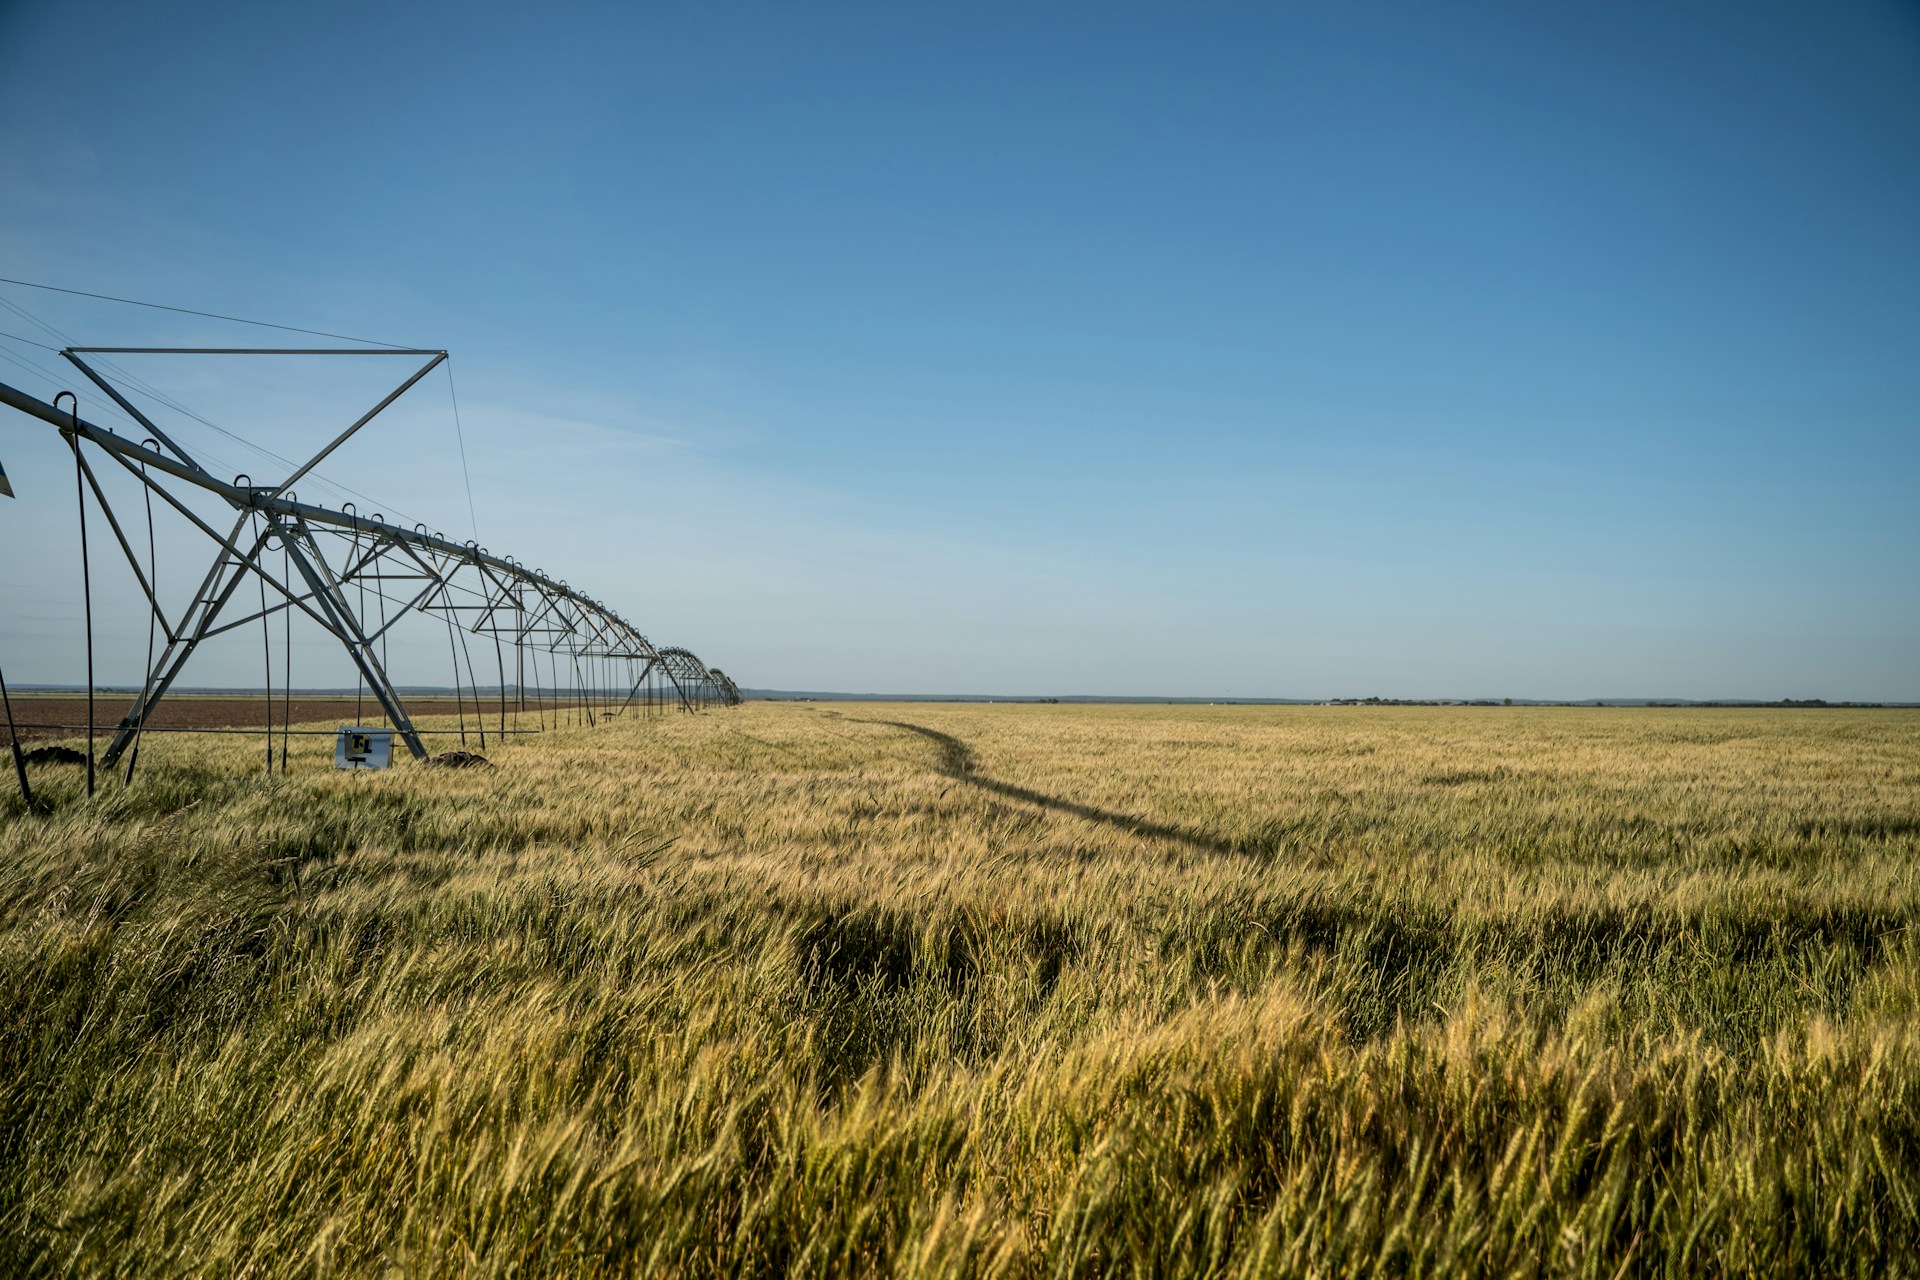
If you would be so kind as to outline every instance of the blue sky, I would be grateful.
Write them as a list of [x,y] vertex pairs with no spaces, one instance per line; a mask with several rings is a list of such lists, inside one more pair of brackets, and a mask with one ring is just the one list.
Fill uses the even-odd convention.
[[[69,5],[17,0],[0,8],[0,275],[452,350],[483,542],[587,587],[663,643],[685,643],[752,686],[842,690],[1287,696],[1920,696],[1920,16],[1906,4],[1712,5],[885,6]],[[76,680],[71,473],[43,426],[8,415],[0,452],[22,500],[0,507],[0,660],[10,681]],[[466,508],[442,383],[328,473],[466,537]],[[238,371],[167,369],[175,395],[290,452],[373,391],[292,373],[278,390]],[[0,296],[90,344],[254,339],[248,330],[0,286]],[[134,679],[145,629],[104,605],[103,679]],[[306,637],[295,670],[345,681],[345,665]],[[50,395],[50,375],[0,363],[0,379]],[[50,366],[50,354],[0,339],[0,352]],[[48,338],[8,311],[0,331]],[[192,678],[222,684],[218,653]]]

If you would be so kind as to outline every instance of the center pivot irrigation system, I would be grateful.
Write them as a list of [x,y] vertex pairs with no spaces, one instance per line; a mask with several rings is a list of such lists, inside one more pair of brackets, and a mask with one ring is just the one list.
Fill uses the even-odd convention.
[[[446,624],[458,690],[461,652],[478,704],[469,634],[492,639],[503,720],[511,687],[517,710],[526,710],[529,683],[543,702],[568,689],[590,723],[633,707],[699,709],[741,701],[735,682],[684,648],[657,647],[619,614],[568,584],[470,542],[457,542],[417,524],[408,529],[345,503],[338,509],[301,502],[292,487],[448,357],[447,351],[419,349],[69,347],[58,352],[149,435],[141,443],[80,417],[78,397],[64,390],[50,403],[0,382],[0,403],[47,423],[69,442],[75,461],[83,571],[87,581],[89,696],[91,701],[91,584],[86,564],[87,498],[90,493],[130,566],[165,645],[150,656],[145,680],[100,760],[109,769],[138,739],[199,645],[215,636],[296,610],[339,641],[392,726],[416,760],[429,758],[386,663],[386,637],[409,614],[434,615]],[[244,474],[222,481],[158,426],[98,366],[127,355],[288,356],[419,359],[424,362],[378,403],[284,478],[263,486]],[[173,617],[160,604],[151,514],[155,496],[212,539],[218,549],[189,603]],[[138,479],[146,493],[147,569],[102,487],[83,442]],[[209,522],[181,499],[192,488],[218,496],[236,513],[230,528]],[[259,591],[241,591],[250,578]]]

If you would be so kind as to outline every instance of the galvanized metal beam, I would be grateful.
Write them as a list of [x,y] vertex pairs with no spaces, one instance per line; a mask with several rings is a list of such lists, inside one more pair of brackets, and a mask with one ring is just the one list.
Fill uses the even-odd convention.
[[[147,721],[202,640],[274,613],[296,608],[340,641],[415,757],[425,754],[395,686],[377,656],[374,644],[404,616],[431,612],[458,630],[514,639],[520,700],[524,705],[524,648],[565,656],[591,722],[598,690],[591,668],[614,662],[642,663],[616,715],[657,672],[674,688],[679,704],[691,711],[715,701],[732,706],[740,700],[734,683],[683,648],[657,648],[625,619],[569,585],[471,543],[459,544],[418,524],[410,530],[384,520],[299,501],[289,488],[446,358],[445,351],[402,349],[370,351],[312,348],[75,348],[62,353],[177,456],[170,456],[0,382],[0,402],[99,448],[217,544],[220,551],[178,623],[169,621],[89,466],[82,468],[168,640],[102,760],[111,766]],[[430,357],[408,379],[283,481],[272,487],[216,479],[80,356],[96,354],[312,355],[402,355]],[[223,535],[173,493],[166,480],[178,481],[218,497],[238,513],[232,532]],[[273,587],[283,600],[216,627],[215,620],[250,574]],[[348,603],[346,587],[370,584],[382,603],[398,605],[373,631]],[[281,581],[261,559],[269,538],[278,538],[306,588]],[[341,570],[332,568],[319,537],[326,532],[352,545]],[[390,580],[422,583],[411,599],[396,602],[381,585]],[[263,530],[249,545],[241,542],[242,529],[257,517]],[[504,656],[495,653],[504,709]],[[393,573],[390,558],[419,572]]]

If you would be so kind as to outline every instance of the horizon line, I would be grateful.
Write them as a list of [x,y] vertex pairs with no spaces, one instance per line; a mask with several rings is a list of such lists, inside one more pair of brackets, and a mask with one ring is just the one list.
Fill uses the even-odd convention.
[[[1831,699],[1815,696],[1801,698],[1637,696],[1543,697],[1332,695],[1313,697],[1257,695],[922,693],[888,693],[740,688],[742,700],[760,701],[963,702],[1041,704],[1263,705],[1325,706],[1330,705],[1579,706],[1635,706],[1920,708],[1920,701],[1896,699]],[[342,698],[365,692],[348,685],[268,690],[258,686],[191,686],[172,689],[173,696]],[[425,684],[396,686],[396,692],[418,696],[495,697],[519,687],[510,683],[460,687]],[[529,684],[528,691],[563,700],[590,696],[626,695],[626,689],[591,687],[568,688]],[[84,685],[27,683],[11,686],[15,693],[87,695]],[[139,694],[138,684],[95,684],[95,694]]]

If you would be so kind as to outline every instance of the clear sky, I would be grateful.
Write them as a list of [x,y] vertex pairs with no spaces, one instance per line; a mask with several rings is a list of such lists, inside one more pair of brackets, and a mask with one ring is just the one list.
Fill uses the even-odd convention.
[[[91,4],[0,2],[0,275],[452,350],[481,541],[593,591],[662,643],[684,643],[750,686],[863,691],[1319,696],[1920,698],[1920,11],[1909,4],[971,5]],[[0,505],[0,661],[10,682],[78,680],[72,473],[46,427],[5,412],[0,455],[22,499]],[[470,532],[444,378],[328,474],[463,538]],[[330,382],[328,412],[233,370],[152,373],[204,414],[292,453],[379,390]],[[0,286],[1,297],[88,344],[257,340],[275,335]],[[102,679],[136,679],[145,631],[111,600],[103,609]],[[313,638],[297,648],[295,680],[348,677]],[[0,378],[50,396],[51,375],[0,361]],[[57,356],[0,338],[0,353],[51,368]],[[55,342],[9,311],[0,331]],[[224,683],[217,659],[189,682]]]

